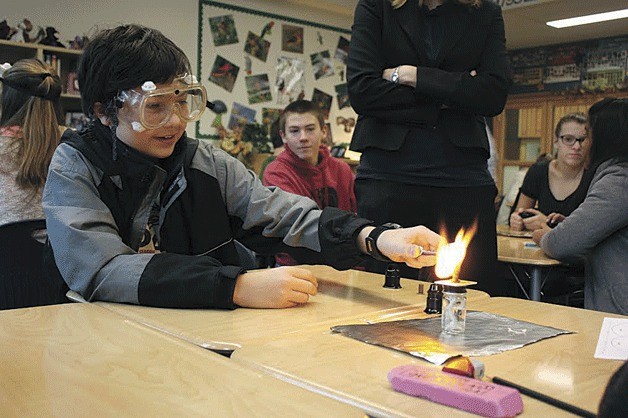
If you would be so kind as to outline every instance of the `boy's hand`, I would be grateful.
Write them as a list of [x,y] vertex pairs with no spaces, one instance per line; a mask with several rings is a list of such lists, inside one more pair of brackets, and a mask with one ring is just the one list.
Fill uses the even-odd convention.
[[314,296],[317,292],[317,281],[314,275],[309,271],[301,268],[284,266],[277,268],[251,271],[238,276],[234,290],[233,301],[237,306],[253,308],[287,308],[307,303],[310,295]]
[[436,261],[436,255],[421,255],[421,248],[425,251],[436,251],[440,241],[440,235],[423,226],[416,226],[410,228],[392,229],[384,231],[378,238],[376,245],[380,252],[385,256],[396,262],[405,262],[409,267],[418,268],[435,265]]

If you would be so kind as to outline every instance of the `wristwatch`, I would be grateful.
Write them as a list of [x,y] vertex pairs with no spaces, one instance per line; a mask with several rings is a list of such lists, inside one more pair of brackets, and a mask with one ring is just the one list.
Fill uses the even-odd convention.
[[396,84],[399,82],[399,67],[396,67],[393,71],[391,76],[391,80],[390,81]]
[[366,249],[368,254],[375,259],[381,261],[392,261],[386,257],[381,253],[377,247],[377,239],[384,231],[392,229],[398,229],[402,228],[401,225],[394,223],[386,223],[373,229],[367,237],[366,236],[365,243]]

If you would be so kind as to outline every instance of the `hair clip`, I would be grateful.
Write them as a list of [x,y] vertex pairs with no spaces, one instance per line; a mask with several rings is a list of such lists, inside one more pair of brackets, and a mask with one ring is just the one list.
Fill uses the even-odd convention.
[[6,62],[4,64],[0,64],[0,77],[2,77],[5,71],[11,68],[12,66],[10,63]]

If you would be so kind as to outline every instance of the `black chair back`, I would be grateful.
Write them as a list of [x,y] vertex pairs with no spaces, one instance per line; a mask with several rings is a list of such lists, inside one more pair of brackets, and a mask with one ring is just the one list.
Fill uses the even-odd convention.
[[44,269],[44,250],[45,244],[34,237],[34,233],[45,239],[46,224],[44,219],[37,219],[6,224],[0,226],[0,309],[10,309],[62,303],[68,302],[65,293],[67,289],[58,277],[53,277]]

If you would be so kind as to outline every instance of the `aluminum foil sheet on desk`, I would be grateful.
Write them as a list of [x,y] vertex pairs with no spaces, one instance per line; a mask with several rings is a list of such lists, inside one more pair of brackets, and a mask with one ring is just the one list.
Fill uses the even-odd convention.
[[486,312],[468,311],[466,319],[466,329],[463,334],[453,335],[441,333],[441,316],[428,318],[374,323],[370,324],[340,325],[332,327],[332,331],[340,333],[351,338],[371,344],[399,350],[424,359],[435,364],[442,364],[449,358],[460,355],[475,357],[490,355],[518,348],[544,339],[573,332],[540,325]]

